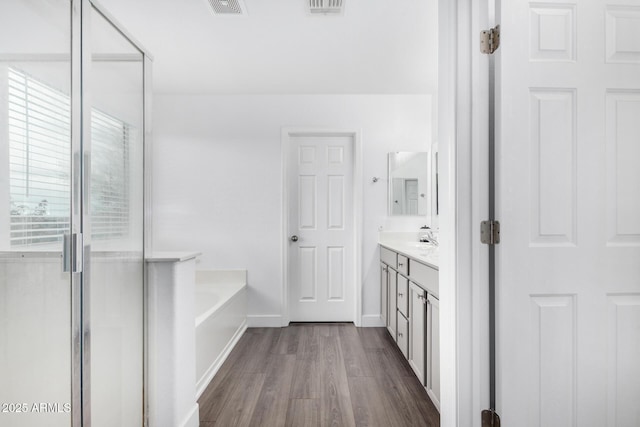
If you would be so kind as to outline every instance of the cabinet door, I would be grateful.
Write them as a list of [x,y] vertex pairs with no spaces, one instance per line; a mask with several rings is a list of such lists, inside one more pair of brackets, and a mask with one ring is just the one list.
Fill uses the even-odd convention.
[[397,340],[396,334],[397,328],[397,317],[396,313],[397,299],[397,277],[398,275],[396,271],[388,267],[388,301],[387,324],[387,328],[394,340]]
[[406,317],[408,317],[408,303],[409,295],[408,297],[409,287],[409,280],[405,277],[398,273],[397,280],[397,310],[401,313]]
[[381,295],[381,319],[384,326],[388,326],[388,274],[388,267],[385,263],[381,263],[381,273],[380,277]]
[[440,391],[440,354],[439,319],[439,300],[429,293],[427,299],[427,382],[426,387],[429,395],[435,406],[439,409]]
[[405,358],[408,358],[409,332],[409,323],[403,314],[398,311],[397,316],[397,344]]
[[421,384],[425,385],[425,370],[426,366],[425,362],[426,328],[426,292],[414,283],[410,283],[409,314],[409,354],[408,358],[410,365],[415,373]]

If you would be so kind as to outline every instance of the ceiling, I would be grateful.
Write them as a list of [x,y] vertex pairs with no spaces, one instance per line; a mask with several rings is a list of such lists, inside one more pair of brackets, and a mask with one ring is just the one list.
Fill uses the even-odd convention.
[[154,58],[154,92],[159,93],[210,93],[231,94],[240,93],[271,94],[364,93],[435,93],[437,82],[437,0],[345,0],[345,14],[337,16],[312,16],[306,10],[306,0],[244,0],[248,14],[241,16],[214,15],[207,0],[100,0],[100,4],[116,18]]

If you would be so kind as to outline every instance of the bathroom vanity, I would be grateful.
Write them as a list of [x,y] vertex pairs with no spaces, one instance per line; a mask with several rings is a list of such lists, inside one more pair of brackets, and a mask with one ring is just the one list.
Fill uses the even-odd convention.
[[440,400],[439,291],[438,248],[429,244],[402,240],[380,240],[381,292],[381,315],[388,331],[409,363],[417,377],[426,389],[436,408],[440,408]]

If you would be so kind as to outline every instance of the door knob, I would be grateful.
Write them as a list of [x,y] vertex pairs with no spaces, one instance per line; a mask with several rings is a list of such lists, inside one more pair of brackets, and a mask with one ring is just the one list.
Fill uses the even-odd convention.
[[297,235],[292,235],[290,238],[291,241],[293,242],[297,242],[299,238],[298,237]]

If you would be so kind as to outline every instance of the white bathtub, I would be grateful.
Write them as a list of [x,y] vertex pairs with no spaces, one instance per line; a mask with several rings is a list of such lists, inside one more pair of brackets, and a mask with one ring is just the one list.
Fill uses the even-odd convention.
[[200,396],[246,329],[247,325],[247,277],[246,270],[218,270],[214,271],[196,271],[195,296],[196,359],[196,398]]

